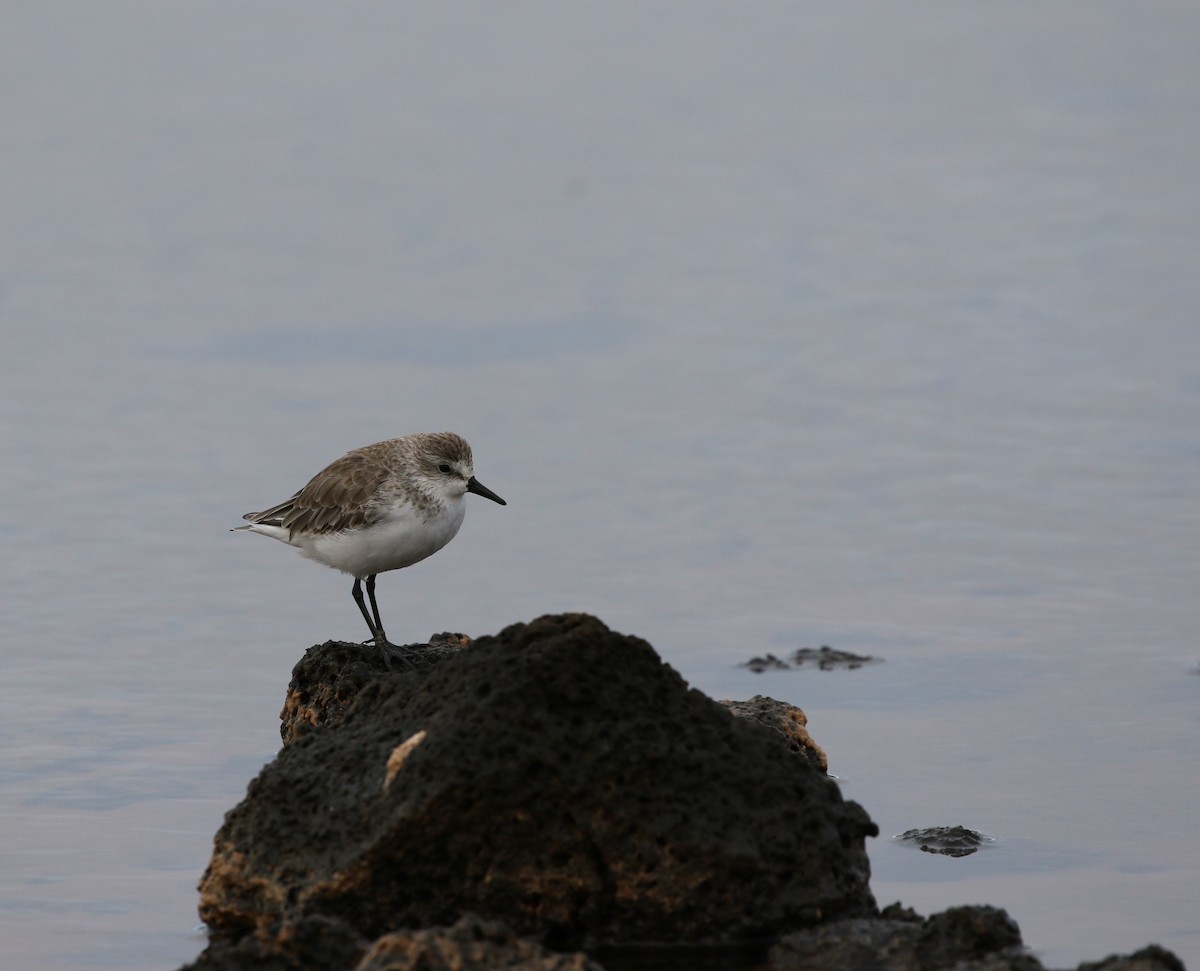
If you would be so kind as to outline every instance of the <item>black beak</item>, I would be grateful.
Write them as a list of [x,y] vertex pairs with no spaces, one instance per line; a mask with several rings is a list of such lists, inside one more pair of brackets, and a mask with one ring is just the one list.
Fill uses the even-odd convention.
[[468,481],[467,486],[467,491],[474,493],[489,499],[501,505],[507,505],[504,500],[479,482],[473,475]]

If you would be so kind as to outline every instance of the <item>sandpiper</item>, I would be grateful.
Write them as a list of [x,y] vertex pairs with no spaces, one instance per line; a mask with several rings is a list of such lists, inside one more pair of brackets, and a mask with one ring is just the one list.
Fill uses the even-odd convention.
[[[260,512],[245,513],[249,525],[235,528],[260,533],[298,548],[303,555],[355,577],[351,592],[388,666],[393,653],[410,664],[403,649],[387,640],[374,593],[378,573],[410,566],[444,547],[458,533],[465,511],[464,495],[469,491],[505,506],[505,501],[475,479],[470,445],[454,432],[412,434],[355,449],[328,465],[288,500]],[[370,605],[369,613],[363,594],[363,579]]]

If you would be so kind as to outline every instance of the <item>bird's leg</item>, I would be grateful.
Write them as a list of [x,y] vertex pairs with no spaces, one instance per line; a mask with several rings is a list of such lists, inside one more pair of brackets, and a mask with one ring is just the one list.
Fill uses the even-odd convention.
[[[352,589],[352,595],[362,614],[368,626],[372,636],[372,640],[377,644],[379,644],[381,632],[367,610],[361,586],[361,578],[356,577]],[[371,577],[369,583],[372,588],[374,577]]]
[[381,646],[389,643],[383,629],[375,594],[376,574],[371,574],[366,581],[366,587],[374,622],[372,628],[375,634],[377,643]]
[[366,579],[367,597],[370,603],[370,612],[369,614],[363,596],[360,578],[356,578],[352,591],[355,600],[371,632],[374,643],[380,648],[386,667],[392,669],[391,659],[393,655],[399,657],[411,670],[414,666],[403,648],[388,641],[383,628],[375,594],[376,574],[371,574]]

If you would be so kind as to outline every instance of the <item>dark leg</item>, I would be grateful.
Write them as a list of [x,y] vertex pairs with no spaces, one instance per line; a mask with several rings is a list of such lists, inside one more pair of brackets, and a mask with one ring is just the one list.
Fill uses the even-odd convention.
[[370,613],[367,608],[362,591],[361,578],[356,578],[352,588],[352,594],[364,618],[371,633],[373,642],[380,648],[386,667],[391,670],[391,659],[393,655],[397,656],[410,668],[414,668],[404,649],[390,643],[387,639],[383,629],[375,594],[376,575],[371,575],[366,578],[367,597],[370,603]]
[[375,594],[376,575],[369,575],[366,581],[366,587],[374,622],[373,627],[377,642],[382,645],[388,643],[383,630]]
[[[360,578],[356,578],[352,588],[352,595],[360,610],[371,632],[372,638],[377,644],[379,640],[378,629],[367,610],[362,591]],[[374,577],[370,579],[373,581]]]

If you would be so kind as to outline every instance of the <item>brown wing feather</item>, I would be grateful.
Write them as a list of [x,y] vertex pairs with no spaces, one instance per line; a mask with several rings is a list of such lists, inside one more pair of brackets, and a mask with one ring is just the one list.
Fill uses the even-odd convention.
[[370,504],[387,472],[385,467],[360,452],[351,452],[332,463],[311,479],[305,487],[288,500],[262,512],[245,515],[246,520],[283,526],[293,535],[297,532],[320,533],[333,532],[364,525],[377,519]]

